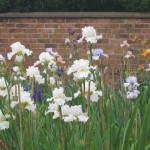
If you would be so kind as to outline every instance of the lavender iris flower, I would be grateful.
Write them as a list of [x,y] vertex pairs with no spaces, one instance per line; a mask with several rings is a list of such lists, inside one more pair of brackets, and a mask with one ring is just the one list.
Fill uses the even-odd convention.
[[105,55],[103,49],[95,49],[93,52],[93,58],[94,60],[98,60],[100,56],[104,56],[104,57],[108,58],[108,55],[106,53]]
[[49,53],[53,52],[52,49],[53,48],[46,48],[46,52],[50,52]]
[[71,28],[68,28],[67,32],[71,35],[73,35],[75,33],[75,29]]

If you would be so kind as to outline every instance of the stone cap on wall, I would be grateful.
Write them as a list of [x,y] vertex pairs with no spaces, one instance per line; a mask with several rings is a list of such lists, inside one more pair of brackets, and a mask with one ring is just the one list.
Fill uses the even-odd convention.
[[130,12],[30,12],[24,13],[14,12],[11,12],[7,13],[0,13],[0,18],[122,18],[120,19],[126,18],[131,19],[135,18],[140,19],[150,18],[150,13],[146,13]]

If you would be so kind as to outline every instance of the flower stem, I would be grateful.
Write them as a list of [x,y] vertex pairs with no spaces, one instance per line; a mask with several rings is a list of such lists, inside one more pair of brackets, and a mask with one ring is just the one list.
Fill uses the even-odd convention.
[[63,126],[62,119],[61,107],[59,105],[60,118],[60,127],[61,131],[60,138],[61,143],[60,146],[60,150],[63,150],[64,148],[64,130]]
[[86,125],[86,150],[90,150],[90,82],[89,80],[88,88],[88,92],[87,105],[87,114],[89,117],[89,118]]
[[87,45],[89,46],[90,56],[89,55],[90,66],[93,65],[92,56],[92,44],[90,43]]
[[23,150],[23,130],[22,119],[23,121],[22,115],[22,111],[21,98],[20,88],[19,79],[18,80],[18,95],[19,105],[19,109],[20,123],[20,150]]

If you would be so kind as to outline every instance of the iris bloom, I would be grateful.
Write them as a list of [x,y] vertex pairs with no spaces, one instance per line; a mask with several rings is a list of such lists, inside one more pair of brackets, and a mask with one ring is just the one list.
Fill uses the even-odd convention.
[[138,36],[134,35],[133,37],[132,35],[132,41],[135,42],[138,40]]
[[[36,108],[35,103],[34,105],[34,101],[32,101],[31,97],[29,92],[25,91],[24,92],[23,86],[22,88],[19,84],[20,88],[20,98],[21,104],[23,108],[33,112],[35,112]],[[12,101],[11,104],[12,109],[13,108],[17,105],[19,104],[19,100],[15,101]],[[18,96],[18,89],[17,91],[17,95],[15,95],[16,93],[16,91],[11,90],[12,93],[13,91],[12,95],[17,96]],[[16,87],[18,86],[17,84]]]
[[10,122],[6,121],[7,117],[7,115],[3,115],[2,111],[0,109],[0,131],[6,129],[10,128],[9,127],[9,123]]
[[135,55],[133,55],[132,51],[127,51],[127,54],[123,57],[128,58],[133,58],[131,57],[135,58]]
[[53,101],[55,104],[60,105],[60,106],[66,104],[64,103],[73,99],[70,97],[66,97],[64,93],[64,91],[62,87],[59,88],[55,88],[52,93],[53,97],[52,98],[48,98],[47,100],[48,102]]
[[6,86],[6,82],[8,85],[7,81],[5,81],[4,77],[1,77],[0,80],[0,96],[4,97],[8,95],[7,87]]
[[143,65],[139,65],[138,70],[140,71],[144,71],[145,67]]
[[101,56],[105,56],[104,57],[108,58],[108,55],[106,53],[105,55],[103,49],[95,49],[93,50],[92,51],[93,57],[92,55],[93,60],[99,60],[100,55]]
[[142,54],[141,55],[145,57],[150,57],[150,49],[143,49]]
[[83,123],[87,122],[88,118],[89,118],[86,113],[83,113],[82,108],[82,106],[80,105],[71,106],[71,107],[68,105],[63,105],[61,108],[63,119],[65,122],[71,122],[77,120],[81,122],[85,122]]
[[44,84],[45,80],[40,74],[40,72],[38,68],[33,66],[29,66],[27,70],[26,68],[26,75],[31,78],[35,78],[35,81],[39,84]]
[[122,44],[120,44],[120,46],[121,48],[126,47],[130,47],[130,44],[128,44],[127,40],[124,40]]
[[[90,100],[93,102],[97,102],[99,100],[99,96],[102,96],[102,91],[98,91],[96,90],[96,86],[94,82],[92,80],[90,83],[90,91],[89,90],[89,83],[87,80],[85,83],[85,97],[88,98],[88,92],[90,92],[90,96]],[[84,85],[81,86],[84,88]]]
[[74,77],[75,82],[76,81],[84,79],[82,78],[87,78],[90,73],[89,61],[87,60],[82,59],[78,60],[75,60],[73,63],[73,64],[68,70],[67,74],[69,75],[69,74],[73,73]]
[[28,49],[26,49],[24,45],[23,45],[19,42],[15,42],[17,43],[14,43],[10,46],[12,50],[13,51],[7,54],[9,60],[11,60],[11,58],[15,55],[23,55],[27,54],[25,55],[30,56],[33,52]]
[[129,99],[133,99],[137,98],[140,93],[137,89],[138,88],[140,84],[137,82],[137,78],[133,76],[129,76],[126,80],[126,83],[124,83],[124,87],[125,87],[127,91],[126,95],[128,100]]
[[101,35],[97,35],[96,30],[91,26],[86,27],[82,28],[82,39],[84,39],[88,42],[93,43],[97,43],[97,40],[102,39],[102,33]]
[[71,35],[73,35],[75,33],[75,29],[71,28],[68,28],[67,32]]

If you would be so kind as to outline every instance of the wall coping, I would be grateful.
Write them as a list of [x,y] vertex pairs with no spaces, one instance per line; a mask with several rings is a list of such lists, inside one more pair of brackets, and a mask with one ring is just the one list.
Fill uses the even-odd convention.
[[124,19],[122,18],[135,19],[150,19],[150,13],[146,13],[130,12],[30,12],[24,13],[14,12],[10,12],[8,13],[0,13],[0,18],[69,18],[67,19],[71,18],[72,20],[72,18],[76,19],[81,18],[106,18],[113,19],[117,18]]

